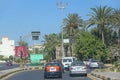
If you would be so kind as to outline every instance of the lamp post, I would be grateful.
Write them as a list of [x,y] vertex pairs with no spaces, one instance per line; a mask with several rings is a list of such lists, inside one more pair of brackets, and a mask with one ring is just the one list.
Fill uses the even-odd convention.
[[[67,3],[65,3],[59,2],[61,3],[57,3],[57,5],[58,9],[60,9],[63,13],[63,11],[67,5]],[[63,24],[61,25],[62,29],[62,45],[61,43],[62,47],[62,57],[64,57],[64,50],[63,37]]]

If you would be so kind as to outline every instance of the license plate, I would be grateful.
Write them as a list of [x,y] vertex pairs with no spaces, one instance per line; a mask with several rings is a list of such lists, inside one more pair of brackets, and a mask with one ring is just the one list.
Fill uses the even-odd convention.
[[56,71],[56,68],[52,67],[51,66],[50,71]]
[[79,67],[77,67],[77,70],[81,70],[81,68]]

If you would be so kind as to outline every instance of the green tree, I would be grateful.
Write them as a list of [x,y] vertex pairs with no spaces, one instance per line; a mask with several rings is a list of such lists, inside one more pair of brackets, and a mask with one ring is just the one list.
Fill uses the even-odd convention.
[[13,60],[14,58],[11,54],[9,57],[9,60]]
[[44,36],[45,44],[44,43],[45,47],[45,52],[47,52],[49,56],[46,57],[49,57],[52,59],[55,59],[56,57],[56,47],[59,43],[60,45],[60,42],[59,35],[58,35],[54,33],[52,34],[46,35]]
[[85,32],[83,33],[82,34],[82,35],[76,39],[75,50],[76,56],[81,60],[86,59],[93,58],[101,60],[105,62],[109,56],[109,51],[103,43],[102,45],[102,41],[98,39],[93,35],[89,32]]
[[[114,9],[114,11],[112,17],[112,22],[114,23],[118,30],[118,47],[120,50],[120,9]],[[119,51],[119,53],[120,53],[120,52]]]
[[2,55],[0,55],[0,60],[4,60],[4,56]]
[[[108,47],[112,45],[117,43],[117,33],[115,29],[111,27],[105,27],[104,32],[105,38],[105,42],[107,46]],[[99,29],[97,28],[93,28],[93,30],[92,28],[90,32],[99,39],[101,39],[101,35],[100,37],[101,33],[99,33]]]
[[[67,32],[68,39],[69,37],[71,42],[72,39],[75,39],[75,34],[77,34],[79,30],[80,26],[81,27],[83,23],[83,21],[79,15],[75,13],[71,14],[70,14],[67,16],[68,17],[64,19],[64,22],[65,28],[64,28]],[[70,44],[71,56],[73,56],[73,42],[71,43]],[[67,45],[67,47],[68,47],[68,46]]]
[[104,34],[104,30],[105,26],[110,24],[110,18],[112,10],[112,8],[110,7],[104,6],[102,7],[101,5],[100,7],[92,8],[91,7],[92,12],[91,12],[87,15],[91,17],[89,20],[89,26],[93,25],[97,25],[97,27],[98,27],[102,37],[102,43],[104,44],[105,43]]

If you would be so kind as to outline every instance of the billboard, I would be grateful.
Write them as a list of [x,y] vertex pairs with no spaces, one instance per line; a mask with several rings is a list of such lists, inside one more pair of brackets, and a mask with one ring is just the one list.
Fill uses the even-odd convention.
[[27,56],[26,46],[16,46],[15,49],[15,56],[18,57],[22,57],[20,58],[25,57]]
[[30,57],[31,65],[37,65],[41,64],[40,61],[43,60],[43,54],[30,54]]

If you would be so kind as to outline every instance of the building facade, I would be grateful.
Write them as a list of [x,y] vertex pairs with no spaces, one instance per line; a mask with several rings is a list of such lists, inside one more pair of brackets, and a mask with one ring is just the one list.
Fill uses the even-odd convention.
[[2,55],[6,58],[9,58],[9,56],[14,56],[15,54],[15,44],[14,40],[10,40],[7,36],[2,37],[2,40],[0,42],[0,55]]

